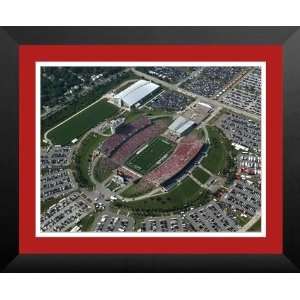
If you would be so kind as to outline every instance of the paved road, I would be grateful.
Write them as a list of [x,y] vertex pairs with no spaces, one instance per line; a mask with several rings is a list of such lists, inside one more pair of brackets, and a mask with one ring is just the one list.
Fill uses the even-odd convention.
[[209,116],[210,117],[208,117],[202,122],[200,124],[198,127],[198,128],[205,127],[206,123],[207,124],[215,117],[221,112],[222,108],[222,106],[221,108],[220,106],[216,108]]
[[[241,114],[247,117],[252,118],[256,120],[260,120],[260,117],[254,114],[241,110],[217,101],[197,94],[179,87],[175,84],[168,83],[155,77],[137,70],[135,68],[131,68],[132,72],[139,76],[146,78],[146,79],[157,83],[171,90],[179,92],[188,96],[196,99],[196,100],[204,102],[213,106],[221,107],[232,111],[238,114]],[[240,81],[238,81],[234,84],[236,84]],[[243,79],[241,77],[239,80]]]

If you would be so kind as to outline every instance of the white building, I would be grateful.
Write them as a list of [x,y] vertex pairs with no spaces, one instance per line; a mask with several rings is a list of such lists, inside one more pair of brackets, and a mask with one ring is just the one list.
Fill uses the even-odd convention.
[[171,123],[171,124],[168,128],[171,133],[177,136],[181,136],[183,135],[192,128],[195,124],[196,123],[192,121],[185,118],[181,116],[179,116],[175,121]]
[[139,102],[144,98],[159,88],[159,85],[156,84],[149,81],[143,80],[139,80],[133,84],[113,97],[113,102],[120,107],[124,106],[130,109],[135,106],[138,106]]

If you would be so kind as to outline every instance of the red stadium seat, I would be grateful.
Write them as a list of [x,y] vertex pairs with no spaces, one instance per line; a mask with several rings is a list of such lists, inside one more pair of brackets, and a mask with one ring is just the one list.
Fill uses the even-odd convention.
[[161,165],[155,169],[146,176],[145,175],[145,180],[149,181],[155,184],[155,185],[159,185],[166,181],[170,179],[177,174],[198,154],[201,149],[203,145],[197,138],[193,137],[186,137],[178,144],[175,150],[171,156]]

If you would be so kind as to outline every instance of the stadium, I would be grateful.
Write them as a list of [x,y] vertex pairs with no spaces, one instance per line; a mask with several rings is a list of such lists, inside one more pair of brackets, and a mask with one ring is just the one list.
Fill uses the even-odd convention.
[[[139,186],[147,187],[151,186],[156,187],[163,187],[164,182],[169,182],[197,157],[203,148],[203,144],[196,135],[190,134],[180,138],[175,142],[163,136],[164,132],[170,130],[169,120],[162,118],[153,120],[145,116],[141,116],[136,120],[129,123],[125,124],[118,129],[116,133],[111,136],[104,141],[101,147],[102,154],[108,158],[115,164],[130,170],[143,179]],[[184,124],[193,124],[184,118],[176,122],[174,128],[189,127]],[[187,130],[183,130],[182,134]]]
[[192,161],[198,154],[202,148],[203,144],[197,139],[193,137],[186,137],[179,143],[173,153],[166,162],[162,164],[157,168],[155,169],[145,177],[146,180],[152,182],[157,186],[161,185],[165,182],[168,181],[174,177]]
[[[45,116],[41,121],[41,197],[40,206],[42,230],[92,232],[225,232],[248,230],[244,227],[255,217],[254,221],[259,223],[261,178],[259,162],[251,159],[260,157],[259,116],[251,114],[251,109],[243,111],[229,101],[223,104],[222,99],[239,87],[251,102],[251,107],[257,108],[253,97],[247,96],[254,91],[260,94],[260,75],[254,76],[257,80],[249,86],[243,83],[254,70],[248,67],[206,66],[191,67],[143,66],[131,67],[104,67],[80,68],[70,67],[44,70],[41,79],[47,88],[41,91],[46,100],[40,112]],[[242,202],[239,195],[230,192],[236,184],[236,180],[245,181],[246,185],[238,183],[239,190],[244,192]],[[62,82],[67,92],[55,94]],[[246,167],[250,165],[258,172],[243,172]]]

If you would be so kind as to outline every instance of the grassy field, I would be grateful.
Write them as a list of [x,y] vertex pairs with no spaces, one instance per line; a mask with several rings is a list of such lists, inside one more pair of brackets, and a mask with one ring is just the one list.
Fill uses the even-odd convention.
[[128,198],[136,197],[144,194],[148,193],[156,187],[154,185],[149,183],[142,180],[138,181],[140,182],[134,183],[123,191],[121,194],[121,196]]
[[78,138],[87,131],[101,122],[108,118],[113,116],[118,111],[117,107],[105,101],[100,101],[95,104],[61,125],[49,132],[47,136],[52,142],[54,144],[64,145],[70,143],[74,138]]
[[157,162],[169,153],[174,148],[174,144],[166,139],[161,137],[158,137],[151,142],[148,146],[139,153],[134,155],[133,157],[128,160],[127,165],[131,168],[137,171],[142,174],[145,174],[151,170],[155,167]]
[[261,231],[261,219],[260,219],[250,228],[249,228],[248,232],[257,232]]
[[204,141],[205,134],[203,128],[194,128],[191,133],[192,134],[197,136],[198,138],[198,139],[202,140],[203,139]]
[[85,216],[83,219],[82,218],[78,224],[79,225],[83,226],[81,227],[81,231],[89,231],[95,220],[95,215],[94,213],[89,215]]
[[96,147],[106,138],[102,136],[94,133],[93,134],[89,134],[82,142],[79,149],[75,159],[76,165],[76,178],[79,183],[80,187],[87,187],[92,188],[93,184],[91,180],[89,175],[88,168],[91,158],[92,153],[96,148]]
[[101,157],[97,162],[94,169],[94,176],[97,181],[102,182],[109,177],[112,173],[112,171],[118,167],[118,165],[116,164],[111,160],[105,157]]
[[67,104],[65,108],[46,118],[41,121],[41,132],[42,134],[59,123],[91,104],[101,97],[107,92],[123,82],[132,79],[136,78],[136,75],[130,71],[125,73],[124,73],[108,83],[104,85],[97,86],[85,96],[80,96],[77,100]]
[[226,164],[227,148],[227,140],[219,129],[215,127],[207,127],[208,135],[209,133],[210,144],[209,151],[207,157],[204,158],[201,164],[207,169],[213,173],[217,174],[223,171],[224,168]]
[[162,109],[149,109],[147,110],[146,111],[146,115],[150,117],[169,116],[173,116],[174,112],[170,112]]
[[250,220],[252,218],[248,216],[249,217],[240,216],[242,215],[237,215],[237,219],[236,219],[239,225],[242,226],[246,225]]
[[148,108],[144,107],[143,108],[137,109],[133,109],[129,112],[127,112],[124,116],[127,123],[133,122],[133,121],[137,119],[142,115],[144,115],[148,117],[152,117],[158,118],[162,116],[167,117],[169,116],[170,117],[170,121],[171,123],[173,113],[168,112],[161,110],[149,110]]
[[210,175],[202,169],[201,168],[197,168],[193,170],[192,175],[197,179],[203,184],[209,179]]
[[134,121],[140,117],[143,113],[145,111],[141,110],[138,110],[133,108],[132,110],[128,112],[127,111],[125,115],[124,115],[126,123],[130,123]]
[[122,207],[126,207],[135,213],[142,213],[145,215],[155,215],[159,214],[163,212],[178,211],[186,208],[190,206],[195,205],[195,206],[207,203],[210,199],[210,194],[205,190],[201,189],[201,187],[192,180],[192,179],[188,177],[182,181],[182,183],[177,186],[169,192],[163,194],[140,200],[133,201],[127,202],[115,202],[115,205]]

